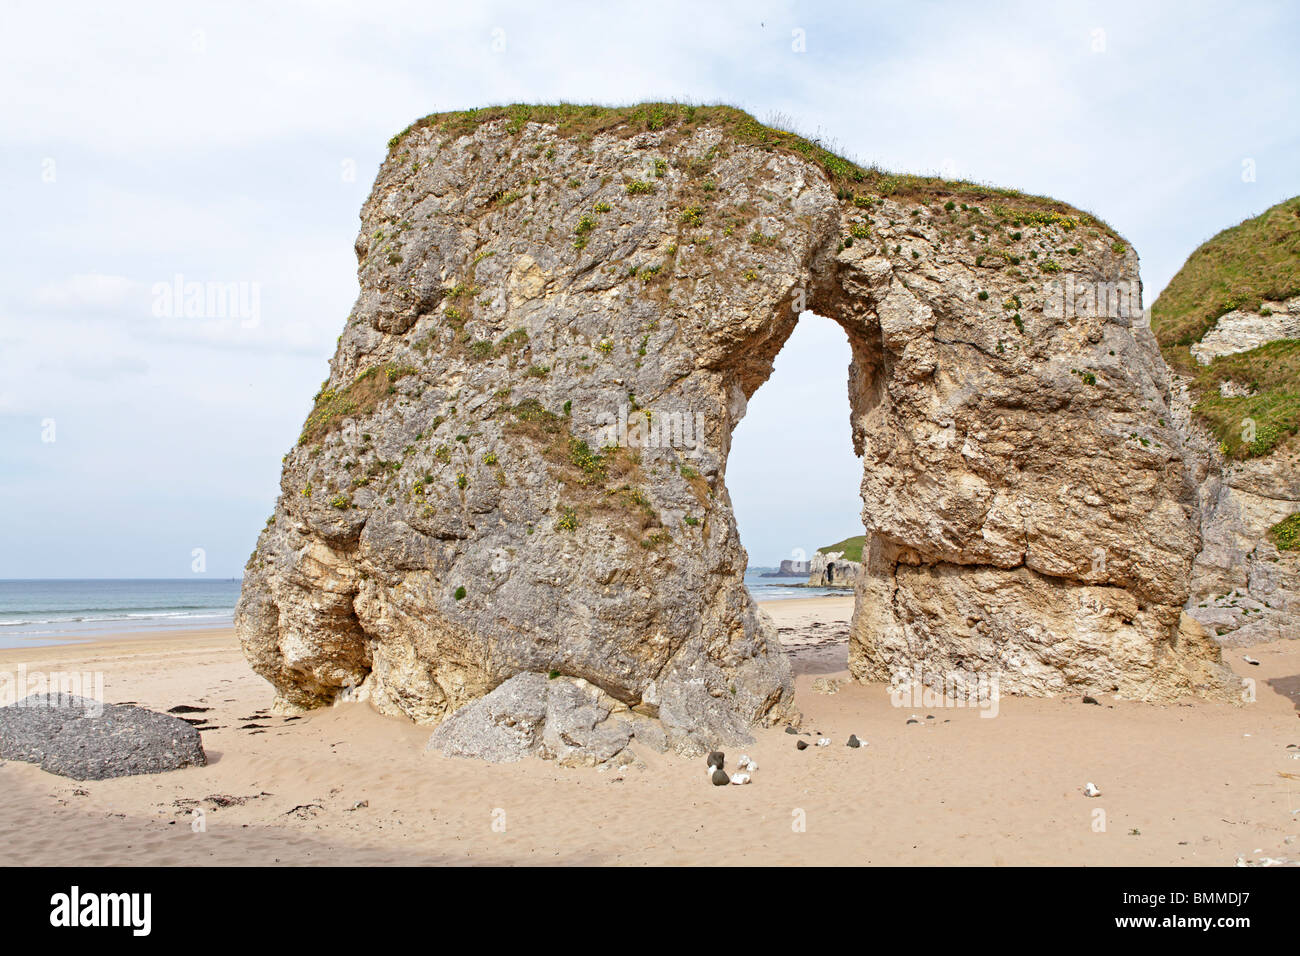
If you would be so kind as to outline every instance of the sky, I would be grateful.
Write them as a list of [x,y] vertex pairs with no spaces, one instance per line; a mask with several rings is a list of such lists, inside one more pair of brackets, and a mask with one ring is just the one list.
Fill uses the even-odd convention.
[[[780,114],[857,160],[898,171],[945,174],[1054,196],[1101,216],[1139,252],[1148,304],[1204,239],[1300,191],[1299,7],[1292,3],[790,3],[430,3],[70,3],[6,0],[0,43],[0,565],[0,577],[238,577],[277,495],[280,458],[294,443],[357,292],[353,249],[360,211],[391,135],[428,112],[518,101],[627,103],[658,98],[739,105],[762,120]],[[829,319],[804,318],[736,431],[726,478],[751,564],[769,564],[860,531],[859,466],[849,443],[846,338]],[[243,297],[247,319],[187,318],[153,293],[177,278],[230,286]]]

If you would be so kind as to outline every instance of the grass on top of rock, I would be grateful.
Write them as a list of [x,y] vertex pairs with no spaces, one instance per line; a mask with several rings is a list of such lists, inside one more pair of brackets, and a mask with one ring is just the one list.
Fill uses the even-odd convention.
[[389,140],[389,151],[396,149],[414,129],[431,128],[452,136],[472,135],[484,123],[503,122],[508,132],[519,133],[529,122],[554,126],[561,137],[585,140],[601,134],[631,137],[647,131],[664,133],[664,146],[670,146],[702,127],[722,129],[735,143],[800,156],[820,166],[845,201],[853,202],[865,193],[902,200],[933,201],[958,200],[963,202],[996,204],[998,216],[1029,222],[1050,223],[1064,221],[1095,227],[1118,241],[1119,237],[1102,221],[1063,202],[1010,189],[960,180],[948,180],[940,177],[890,173],[875,166],[863,166],[839,154],[817,139],[809,139],[788,128],[786,120],[774,117],[774,125],[761,123],[749,113],[728,105],[698,105],[670,102],[656,102],[622,106],[562,103],[501,105],[431,114],[414,122]]
[[308,416],[298,442],[300,446],[317,442],[338,428],[345,419],[371,414],[385,396],[395,393],[398,380],[417,371],[411,367],[391,363],[372,367],[359,374],[351,383],[340,389],[332,389],[325,385],[316,394],[313,408]]
[[865,535],[857,535],[845,539],[839,542],[819,548],[817,552],[825,554],[833,552],[843,552],[843,558],[852,561],[860,563],[865,542]]
[[1152,328],[1162,346],[1191,346],[1213,327],[1218,318],[1231,310],[1257,311],[1264,300],[1281,300],[1300,294],[1300,196],[1275,205],[1258,216],[1224,230],[1197,248],[1152,305]]
[[[1295,197],[1216,235],[1194,252],[1152,306],[1152,327],[1170,367],[1190,380],[1195,415],[1216,435],[1226,456],[1238,459],[1271,453],[1284,438],[1300,430],[1300,341],[1278,340],[1248,351],[1220,357],[1203,366],[1196,362],[1189,349],[1226,313],[1235,309],[1258,311],[1265,300],[1276,301],[1300,295],[1300,197]],[[1230,382],[1250,389],[1255,394],[1231,398],[1220,395],[1221,386]]]

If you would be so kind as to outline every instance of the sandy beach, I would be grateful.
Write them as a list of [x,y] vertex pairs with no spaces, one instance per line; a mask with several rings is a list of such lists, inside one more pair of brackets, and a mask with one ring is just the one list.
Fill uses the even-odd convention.
[[[202,724],[208,767],[82,784],[12,760],[0,765],[0,818],[5,864],[873,864],[1050,864],[1225,865],[1300,857],[1300,748],[1300,676],[1300,645],[1287,641],[1224,652],[1234,671],[1257,682],[1257,702],[1242,706],[1003,698],[993,720],[968,707],[894,707],[886,686],[848,683],[845,642],[852,597],[781,600],[766,605],[794,658],[805,738],[766,729],[746,752],[760,765],[749,786],[710,787],[702,760],[645,752],[642,765],[619,771],[568,769],[537,760],[498,766],[424,751],[430,729],[379,715],[363,704],[347,704],[297,717],[271,716],[272,688],[249,670],[230,629],[126,635],[93,643],[0,651],[0,670],[103,672],[105,699],[167,710],[182,705],[201,709],[184,715]],[[795,742],[821,733],[832,745],[798,750]],[[844,746],[851,733],[869,743],[863,750]],[[1091,800],[1081,792],[1088,781],[1103,792]]]

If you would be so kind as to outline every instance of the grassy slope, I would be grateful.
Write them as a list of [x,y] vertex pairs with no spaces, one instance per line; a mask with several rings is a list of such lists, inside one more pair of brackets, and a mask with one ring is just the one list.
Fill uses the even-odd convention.
[[849,561],[862,562],[862,552],[865,541],[865,535],[856,535],[834,544],[824,546],[818,549],[819,553],[843,552],[843,557]]
[[[1274,206],[1258,216],[1219,233],[1196,250],[1152,306],[1152,325],[1170,367],[1192,380],[1198,418],[1219,438],[1224,455],[1237,459],[1268,454],[1286,437],[1300,430],[1300,340],[1281,340],[1244,353],[1217,358],[1208,366],[1197,365],[1188,348],[1212,328],[1219,317],[1234,309],[1257,311],[1264,300],[1279,300],[1300,294],[1300,196]],[[1251,386],[1257,394],[1241,398],[1223,398],[1218,385],[1228,380]],[[1249,418],[1255,422],[1254,440],[1247,443],[1244,421]]]
[[419,120],[389,140],[390,152],[415,128],[435,128],[453,135],[471,134],[482,123],[505,120],[508,131],[517,132],[530,122],[556,125],[560,135],[588,139],[599,134],[631,136],[646,131],[666,131],[670,139],[690,135],[696,127],[722,128],[737,142],[769,150],[777,150],[811,159],[820,165],[845,201],[866,194],[927,202],[942,198],[990,205],[998,218],[1019,224],[1063,222],[1095,228],[1119,241],[1117,234],[1099,219],[1057,200],[970,182],[886,172],[875,167],[862,167],[815,142],[788,131],[763,124],[744,111],[725,105],[691,105],[679,103],[645,103],[626,107],[568,104],[542,105],[519,104],[433,114]]

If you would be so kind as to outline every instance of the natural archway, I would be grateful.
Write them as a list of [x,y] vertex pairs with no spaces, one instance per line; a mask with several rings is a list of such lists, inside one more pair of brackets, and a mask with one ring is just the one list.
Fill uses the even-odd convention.
[[1189,487],[1167,418],[1165,373],[1150,335],[1131,316],[1055,308],[1049,277],[1065,266],[1097,283],[1137,283],[1137,257],[1100,222],[1054,202],[960,184],[882,176],[725,108],[644,107],[518,109],[432,116],[395,139],[364,211],[357,246],[361,292],[299,443],[286,458],[279,504],[250,561],[236,624],[250,660],[290,704],[314,705],[356,686],[381,709],[434,723],[520,672],[594,684],[603,706],[658,718],[672,746],[695,749],[794,713],[789,667],[750,603],[724,472],[733,429],[805,307],[840,323],[853,349],[849,388],[867,538],[849,664],[858,679],[886,679],[896,670],[998,674],[1003,692],[1040,694],[1081,687],[1150,698],[1189,692],[1224,694],[1226,675],[1211,639],[1179,618],[1197,538]]
[[[851,351],[839,324],[810,312],[803,315],[775,361],[773,375],[754,395],[733,434],[726,475],[741,540],[748,556],[747,586],[760,603],[769,598],[809,596],[791,587],[824,582],[827,555],[817,553],[820,546],[862,534],[860,493],[861,463],[853,450],[846,383]],[[834,572],[844,586],[851,586],[853,575],[843,577],[840,566]]]

